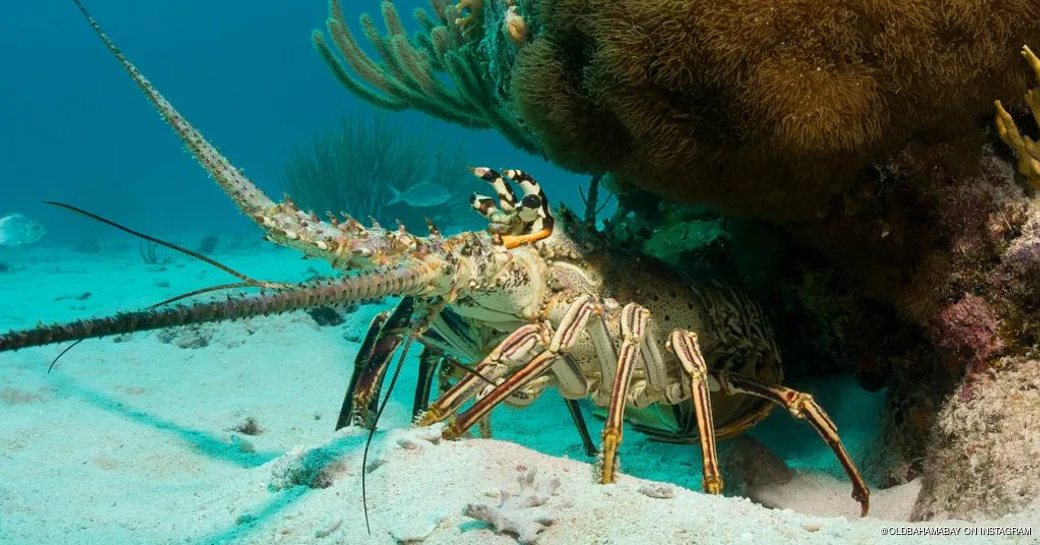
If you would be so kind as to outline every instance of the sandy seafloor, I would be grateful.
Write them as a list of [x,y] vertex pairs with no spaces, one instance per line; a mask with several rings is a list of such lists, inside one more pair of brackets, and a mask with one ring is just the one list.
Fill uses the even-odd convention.
[[[834,457],[808,427],[778,410],[750,434],[795,470],[793,478],[777,484],[759,474],[778,465],[767,457],[756,457],[748,439],[720,447],[724,466],[759,476],[753,487],[730,481],[729,489],[753,497],[714,497],[701,494],[697,448],[649,442],[638,433],[627,431],[621,453],[623,476],[616,485],[594,485],[592,468],[561,401],[550,392],[527,410],[498,409],[493,418],[494,440],[431,441],[431,430],[408,430],[414,359],[409,358],[393,400],[375,438],[367,480],[371,536],[367,535],[361,505],[361,456],[365,434],[356,428],[332,432],[360,335],[382,305],[364,305],[341,326],[320,327],[304,312],[202,328],[208,346],[184,349],[176,344],[199,339],[188,334],[137,333],[128,338],[86,341],[70,351],[52,373],[45,373],[58,345],[0,355],[0,544],[196,544],[517,543],[516,535],[496,533],[488,524],[464,515],[468,503],[498,505],[500,490],[519,492],[518,477],[533,469],[538,487],[558,478],[560,486],[538,507],[505,511],[506,521],[520,524],[541,518],[553,522],[537,535],[540,544],[795,543],[940,543],[949,537],[884,535],[885,529],[921,527],[906,523],[919,483],[873,492],[872,517],[861,519]],[[82,254],[58,247],[0,248],[0,260],[12,267],[0,276],[0,330],[140,308],[190,289],[230,281],[224,273],[160,249],[158,256],[173,260],[161,266],[143,264],[135,240],[106,242],[100,254]],[[834,418],[853,455],[862,463],[878,450],[872,441],[883,399],[837,380],[813,384],[813,392]],[[222,241],[216,257],[256,278],[299,281],[322,266],[254,241]],[[994,522],[938,522],[956,528],[1032,526],[1033,537],[958,537],[951,541],[969,543],[1040,543],[1040,508]],[[234,428],[251,417],[262,433],[245,436]],[[599,421],[589,415],[590,428],[598,439]],[[664,485],[666,499],[647,496]],[[303,462],[319,473],[299,470]],[[290,485],[308,481],[322,486]]]

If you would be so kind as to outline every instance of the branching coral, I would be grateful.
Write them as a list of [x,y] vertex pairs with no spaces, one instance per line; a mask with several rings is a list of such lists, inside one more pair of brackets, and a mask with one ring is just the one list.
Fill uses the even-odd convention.
[[[1001,139],[1013,148],[1018,157],[1018,170],[1030,183],[1034,189],[1040,189],[1040,143],[1020,133],[1011,115],[1006,111],[998,99],[996,103],[997,113],[996,122]],[[1033,88],[1025,93],[1025,102],[1031,110],[1038,125],[1040,125],[1040,88]],[[1032,69],[1038,82],[1040,82],[1040,60],[1028,47],[1024,47],[1022,53]]]
[[[411,134],[401,131],[384,116],[376,116],[370,123],[360,118],[343,119],[339,132],[324,133],[307,146],[299,146],[287,162],[284,172],[284,188],[301,208],[320,212],[344,212],[361,219],[373,218],[390,226],[397,220],[401,220],[411,229],[424,229],[426,216],[443,228],[460,223],[459,218],[476,217],[469,209],[469,196],[473,188],[465,177],[465,164],[459,149],[452,149],[445,144],[432,145],[427,131]],[[404,202],[389,204],[395,190],[403,193],[420,182],[430,182],[447,190],[452,196],[437,207],[415,208]]]
[[[393,3],[384,0],[381,7],[386,32],[381,34],[368,14],[360,16],[364,37],[373,45],[378,54],[378,61],[363,50],[344,19],[339,0],[330,0],[327,32],[342,56],[342,60],[331,50],[320,30],[311,34],[316,48],[341,83],[356,96],[381,108],[392,110],[416,109],[438,118],[470,128],[496,128],[514,145],[529,152],[537,152],[539,148],[528,131],[517,119],[503,86],[487,82],[496,75],[494,69],[502,60],[487,54],[489,50],[463,32],[463,25],[481,25],[484,17],[483,1],[459,4],[470,11],[468,17],[460,17],[460,8],[450,5],[447,0],[431,0],[433,16],[419,8],[413,14],[423,29],[410,39]],[[490,32],[492,40],[502,33]]]

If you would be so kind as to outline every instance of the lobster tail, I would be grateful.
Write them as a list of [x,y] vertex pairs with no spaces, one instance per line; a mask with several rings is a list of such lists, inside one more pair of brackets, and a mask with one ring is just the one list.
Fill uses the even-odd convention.
[[69,341],[103,337],[134,332],[276,314],[310,308],[378,298],[394,295],[421,295],[426,291],[436,273],[430,267],[417,267],[392,270],[343,278],[330,283],[303,285],[274,293],[151,310],[124,312],[109,317],[89,319],[10,332],[0,335],[0,352]]

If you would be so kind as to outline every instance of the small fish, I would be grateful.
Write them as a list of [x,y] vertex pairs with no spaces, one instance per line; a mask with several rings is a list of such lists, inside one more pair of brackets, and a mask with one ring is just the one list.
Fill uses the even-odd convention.
[[33,243],[41,239],[47,232],[46,228],[41,224],[19,213],[16,213],[0,217],[0,247],[5,246],[16,246]]
[[450,192],[441,185],[428,181],[424,181],[409,187],[404,193],[390,186],[392,197],[387,204],[403,203],[413,207],[433,207],[447,202],[451,197]]

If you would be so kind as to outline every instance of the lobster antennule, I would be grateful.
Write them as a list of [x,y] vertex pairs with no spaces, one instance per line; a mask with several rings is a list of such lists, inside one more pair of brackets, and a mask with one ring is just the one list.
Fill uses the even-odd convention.
[[39,327],[0,334],[0,352],[69,341],[103,337],[134,332],[276,314],[309,308],[398,295],[423,295],[428,291],[437,273],[434,268],[418,266],[364,274],[342,278],[329,284],[304,285],[265,295],[243,297],[184,306],[119,313],[112,316]]

